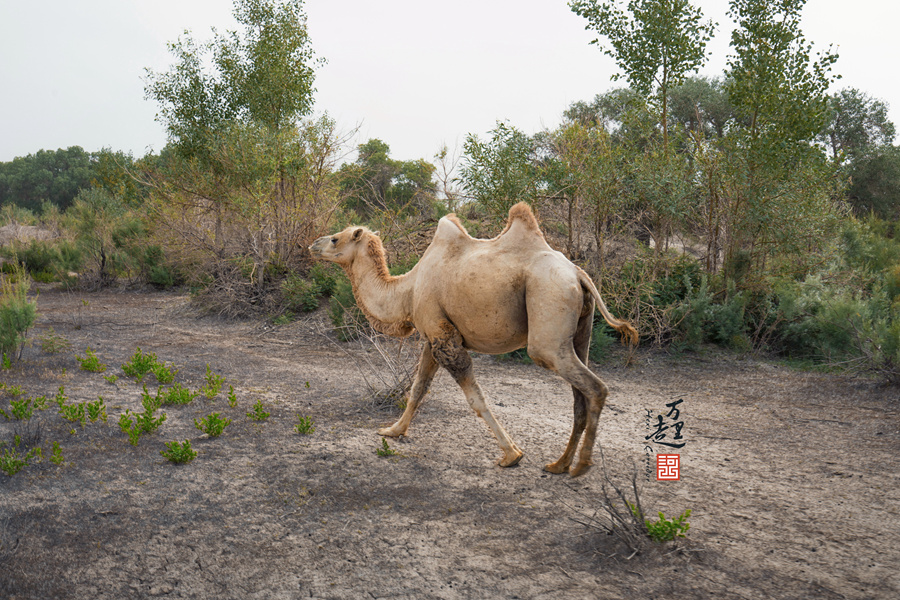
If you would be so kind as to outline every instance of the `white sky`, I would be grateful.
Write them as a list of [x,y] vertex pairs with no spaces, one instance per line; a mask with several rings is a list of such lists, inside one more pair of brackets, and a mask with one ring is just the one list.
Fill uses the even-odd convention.
[[[444,143],[460,150],[468,132],[483,135],[503,119],[530,134],[559,124],[562,112],[574,101],[588,99],[621,83],[609,81],[615,64],[589,41],[595,36],[584,30],[585,21],[570,11],[565,0],[456,0],[447,3],[422,0],[306,0],[306,10],[313,49],[329,62],[316,73],[315,112],[328,112],[345,131],[360,126],[358,144],[376,136],[390,145],[393,159],[432,158]],[[210,28],[235,29],[231,0],[0,0],[0,162],[44,150],[78,145],[91,152],[104,147],[132,152],[138,158],[150,150],[159,151],[166,143],[163,126],[154,120],[158,107],[143,94],[144,67],[164,71],[173,60],[165,45],[189,28],[197,41],[211,38]],[[900,55],[900,4],[883,0],[808,0],[804,14],[803,34],[820,49],[834,43],[841,56],[834,70],[844,76],[834,87],[855,87],[892,105],[891,119],[900,126],[900,83],[893,66]],[[726,0],[694,0],[719,26],[704,75],[721,75],[729,52],[730,30]]]

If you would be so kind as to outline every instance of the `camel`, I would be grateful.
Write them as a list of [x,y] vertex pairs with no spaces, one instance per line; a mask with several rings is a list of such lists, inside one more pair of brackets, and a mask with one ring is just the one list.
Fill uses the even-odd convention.
[[[403,276],[390,276],[383,246],[377,234],[362,226],[351,226],[332,236],[319,237],[309,248],[313,257],[337,263],[347,272],[358,305],[376,331],[401,338],[417,330],[425,340],[404,413],[394,424],[377,432],[384,437],[404,436],[440,365],[446,369],[460,386],[471,408],[489,426],[503,453],[498,464],[503,467],[515,466],[524,455],[494,416],[474,375],[469,351],[490,354],[504,354],[523,347],[535,363],[558,374],[573,387],[574,399],[574,425],[566,447],[559,460],[544,466],[545,471],[579,476],[589,470],[599,416],[609,393],[606,384],[586,366],[595,304],[607,322],[631,344],[637,343],[637,332],[630,324],[612,317],[589,275],[547,244],[529,204],[519,203],[510,209],[505,230],[493,239],[473,239],[453,213],[440,219],[434,238],[415,267]],[[582,432],[585,437],[577,464],[571,466]]]

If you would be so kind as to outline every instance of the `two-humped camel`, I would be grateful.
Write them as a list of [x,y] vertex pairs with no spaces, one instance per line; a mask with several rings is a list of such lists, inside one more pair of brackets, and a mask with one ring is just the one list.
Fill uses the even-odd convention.
[[629,323],[615,319],[608,311],[589,275],[547,244],[529,205],[520,202],[511,208],[506,228],[498,237],[487,240],[472,238],[454,214],[441,218],[433,240],[415,267],[407,274],[397,277],[389,275],[381,239],[365,227],[352,226],[334,235],[320,238],[309,247],[313,256],[341,265],[349,276],[357,303],[377,331],[394,336],[407,336],[417,329],[425,341],[405,411],[396,423],[378,432],[385,437],[404,436],[439,366],[445,366],[462,389],[470,406],[490,427],[504,453],[498,464],[505,467],[517,465],[523,454],[488,408],[483,393],[474,376],[469,350],[489,354],[502,354],[527,346],[528,354],[537,364],[557,373],[573,386],[574,398],[574,426],[566,448],[559,460],[544,467],[554,474],[570,469],[582,432],[585,438],[578,462],[569,471],[575,477],[589,469],[599,416],[608,393],[607,385],[586,367],[595,303],[608,323],[633,344],[638,334]]

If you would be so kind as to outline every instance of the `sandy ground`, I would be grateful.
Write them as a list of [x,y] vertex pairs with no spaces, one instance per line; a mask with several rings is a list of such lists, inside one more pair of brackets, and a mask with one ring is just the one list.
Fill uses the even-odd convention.
[[[900,598],[900,491],[898,485],[900,428],[898,392],[869,382],[797,371],[772,363],[710,352],[673,357],[642,351],[628,368],[619,355],[594,369],[612,388],[598,434],[611,478],[624,482],[636,462],[645,510],[671,517],[691,508],[689,535],[677,545],[653,545],[635,556],[612,536],[584,524],[601,509],[602,466],[577,479],[544,473],[541,467],[561,453],[571,426],[571,394],[560,378],[535,366],[477,356],[475,370],[496,414],[526,455],[517,468],[496,467],[500,449],[446,372],[439,374],[407,437],[389,442],[399,455],[381,458],[376,430],[400,413],[373,407],[365,397],[359,363],[307,322],[274,328],[259,322],[230,322],[197,314],[184,295],[169,293],[67,293],[43,289],[34,340],[52,330],[73,345],[67,353],[47,354],[36,340],[13,370],[0,372],[0,382],[21,388],[26,396],[54,396],[62,385],[70,403],[105,399],[109,420],[81,426],[61,419],[53,403],[26,422],[0,418],[0,452],[10,449],[16,431],[44,448],[44,459],[11,477],[0,473],[0,598],[554,598],[798,598]],[[116,423],[125,409],[140,410],[141,386],[120,371],[138,347],[178,366],[177,382],[200,388],[207,364],[234,386],[238,406],[231,407],[224,396],[161,409],[168,419],[133,448]],[[648,410],[653,419],[679,398],[681,480],[662,483],[644,473]],[[166,441],[190,439],[199,456],[191,463],[175,466],[160,455]],[[209,438],[194,428],[194,419],[214,412],[233,419],[221,437]],[[75,359],[90,345],[109,369],[102,374],[81,371]],[[293,428],[299,414],[314,419],[316,432],[301,436]],[[260,424],[245,415],[258,399],[272,415]],[[65,461],[60,467],[49,461],[51,443],[59,442]],[[9,390],[0,395],[0,406],[10,413]],[[144,379],[152,393],[157,385],[152,375]]]

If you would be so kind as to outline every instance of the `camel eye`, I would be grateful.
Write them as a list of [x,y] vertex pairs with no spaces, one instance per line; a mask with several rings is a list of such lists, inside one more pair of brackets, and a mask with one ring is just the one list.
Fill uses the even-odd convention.
[[331,241],[333,245],[336,245],[338,241],[338,238],[334,237],[336,238],[332,238]]

